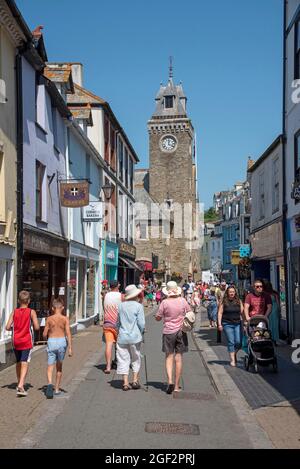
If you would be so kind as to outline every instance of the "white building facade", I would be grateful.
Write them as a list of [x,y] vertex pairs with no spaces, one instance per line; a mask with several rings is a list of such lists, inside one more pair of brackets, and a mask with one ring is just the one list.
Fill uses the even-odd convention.
[[284,170],[283,205],[286,210],[283,214],[285,221],[286,230],[283,234],[286,254],[285,261],[288,284],[288,293],[287,302],[288,306],[287,333],[290,338],[300,337],[300,296],[299,292],[300,284],[300,199],[299,195],[300,181],[300,95],[299,91],[300,79],[300,0],[289,0],[284,2],[284,104],[283,131],[284,145],[283,152]]

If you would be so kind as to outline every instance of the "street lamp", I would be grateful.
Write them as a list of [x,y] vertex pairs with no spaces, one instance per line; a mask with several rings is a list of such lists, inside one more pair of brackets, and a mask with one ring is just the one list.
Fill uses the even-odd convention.
[[[115,189],[115,187],[114,185],[110,183],[105,183],[107,184],[103,185],[101,189],[103,190],[104,195],[106,199],[106,200],[110,200],[112,196]],[[100,196],[99,198],[101,198],[101,195]],[[101,190],[100,193],[101,194]]]

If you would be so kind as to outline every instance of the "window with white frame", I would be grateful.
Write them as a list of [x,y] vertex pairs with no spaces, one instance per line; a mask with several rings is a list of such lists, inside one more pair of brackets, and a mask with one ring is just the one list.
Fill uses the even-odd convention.
[[0,197],[1,201],[0,210],[0,221],[5,222],[6,220],[6,213],[5,200],[6,202],[5,195],[5,180],[4,161],[4,153],[0,151]]
[[91,222],[84,222],[85,238],[85,244],[91,247],[93,247],[93,223]]
[[132,202],[129,202],[129,208],[128,225],[128,239],[129,243],[132,243],[133,241],[133,206]]
[[120,191],[119,190],[118,199],[118,219],[119,227],[118,225],[119,237],[123,239],[124,239],[124,194]]
[[46,94],[45,85],[36,83],[36,121],[39,126],[46,131]]
[[147,221],[139,221],[136,226],[136,239],[139,240],[147,240],[148,238],[148,225]]
[[300,20],[298,20],[295,24],[295,42],[294,61],[294,79],[299,79],[300,77]]
[[124,150],[124,146],[122,141],[119,137],[118,139],[118,168],[119,178],[122,182],[123,180],[123,164],[124,156],[123,154]]
[[127,188],[128,186],[128,172],[129,158],[129,154],[127,148],[125,147],[124,164],[124,183]]
[[53,140],[53,144],[58,151],[58,142],[57,125],[57,116],[56,109],[53,105],[51,109],[52,111],[52,122]]
[[36,217],[37,221],[47,222],[47,218],[48,198],[47,182],[46,167],[40,162],[36,159],[36,176],[35,183],[36,205]]
[[273,185],[272,196],[272,213],[276,213],[279,209],[279,158],[277,158],[272,161],[272,181]]

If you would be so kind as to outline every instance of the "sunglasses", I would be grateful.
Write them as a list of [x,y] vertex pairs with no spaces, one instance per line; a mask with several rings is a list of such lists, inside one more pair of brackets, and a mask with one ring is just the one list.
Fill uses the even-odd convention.
[[260,289],[264,288],[263,287],[262,285],[255,285],[255,288]]

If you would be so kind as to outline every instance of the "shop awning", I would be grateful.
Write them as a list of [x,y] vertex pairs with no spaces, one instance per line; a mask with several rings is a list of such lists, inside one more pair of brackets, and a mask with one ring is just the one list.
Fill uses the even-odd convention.
[[138,265],[140,266],[139,269],[145,272],[146,271],[150,271],[151,273],[153,269],[152,262],[144,260],[137,260]]
[[119,259],[129,268],[136,270],[142,271],[141,267],[139,267],[137,263],[135,261],[128,259],[125,258],[121,256],[119,256]]

